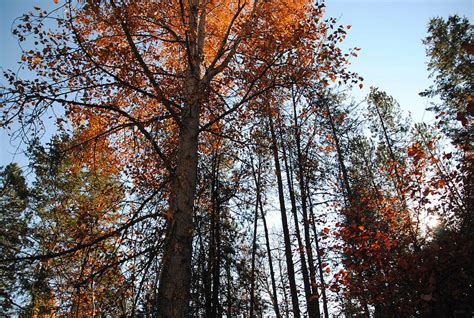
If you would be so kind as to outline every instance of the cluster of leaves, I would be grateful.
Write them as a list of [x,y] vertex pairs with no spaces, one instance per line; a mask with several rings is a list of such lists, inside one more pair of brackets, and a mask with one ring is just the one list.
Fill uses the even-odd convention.
[[[2,201],[4,202],[2,216],[13,218],[5,221],[5,230],[1,232],[2,244],[5,248],[4,257],[13,261],[6,263],[18,268],[2,270],[8,277],[2,290],[7,301],[2,308],[4,313],[10,312],[12,304],[19,306],[18,301],[26,302],[26,309],[31,315],[53,313],[57,307],[73,312],[77,311],[93,316],[91,303],[96,302],[104,313],[114,314],[121,310],[116,301],[121,302],[128,290],[118,266],[108,265],[110,260],[115,258],[114,250],[117,243],[115,239],[98,241],[92,249],[77,249],[77,245],[95,240],[106,232],[110,231],[110,224],[120,218],[119,208],[125,193],[114,175],[105,175],[86,166],[74,164],[71,157],[64,150],[70,143],[66,136],[52,140],[49,151],[38,144],[32,145],[30,152],[31,168],[36,178],[29,187],[22,175],[22,169],[13,163],[2,170]],[[29,263],[20,262],[35,253],[43,253],[43,258],[30,258],[35,262]],[[97,278],[87,278],[99,268],[104,274]],[[64,281],[74,281],[74,284],[65,284]]]
[[[32,80],[22,79],[13,72],[4,73],[9,84],[1,90],[2,126],[20,123],[22,132],[37,134],[50,110],[61,109],[57,124],[66,136],[53,139],[48,150],[33,141],[30,154],[35,181],[28,187],[19,167],[11,164],[2,171],[2,222],[8,225],[1,231],[3,312],[15,306],[30,314],[131,317],[141,315],[159,317],[262,315],[272,309],[277,316],[329,316],[329,302],[334,301],[345,315],[412,316],[442,312],[448,315],[469,303],[473,267],[460,264],[472,254],[472,218],[469,181],[472,157],[466,142],[472,122],[469,69],[471,37],[459,40],[471,27],[467,21],[454,17],[447,22],[433,19],[426,42],[432,61],[429,67],[439,73],[435,87],[424,93],[428,96],[440,95],[446,121],[460,120],[461,127],[444,130],[458,148],[454,154],[442,152],[440,138],[429,133],[435,128],[409,125],[392,96],[376,88],[370,89],[365,113],[355,105],[345,105],[346,96],[333,92],[331,83],[360,85],[361,78],[346,69],[350,58],[357,55],[357,48],[345,53],[338,47],[350,26],[337,26],[337,19],[323,19],[324,5],[301,0],[255,1],[89,1],[82,3],[66,1],[63,14],[38,9],[24,16],[15,32],[20,41],[33,38],[34,48],[23,53],[24,67],[35,75]],[[422,219],[435,215],[441,219],[443,231],[425,232]],[[454,50],[445,56],[444,45],[453,39],[460,45],[449,45]],[[454,275],[449,269],[454,259],[461,267]],[[58,25],[48,30],[50,20]]]
[[[345,221],[338,224],[339,230],[335,233],[343,243],[341,247],[346,271],[342,276],[338,273],[336,279],[342,281],[344,293],[342,297],[343,309],[348,315],[369,314],[385,317],[395,312],[403,316],[468,314],[472,309],[472,243],[472,176],[472,155],[470,151],[472,120],[469,113],[472,88],[468,88],[470,81],[465,75],[471,61],[472,27],[466,19],[455,16],[445,21],[439,18],[433,19],[429,27],[430,34],[424,42],[428,47],[427,53],[431,60],[429,67],[436,76],[435,86],[421,95],[433,97],[440,95],[442,102],[434,107],[442,121],[437,128],[422,123],[410,127],[409,121],[401,117],[396,101],[385,93],[373,88],[367,99],[368,127],[373,135],[370,142],[360,135],[345,137],[348,154],[338,150],[339,170],[346,171],[347,181],[341,175],[341,185],[346,188],[346,200],[342,209]],[[344,124],[338,122],[340,131],[344,129]],[[436,225],[428,220],[437,220]]]

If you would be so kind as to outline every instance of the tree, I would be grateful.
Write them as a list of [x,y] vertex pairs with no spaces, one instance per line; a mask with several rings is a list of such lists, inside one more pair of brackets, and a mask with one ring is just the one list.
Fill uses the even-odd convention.
[[[336,174],[337,186],[333,191],[342,196],[335,205],[340,215],[337,221],[335,235],[340,241],[343,268],[334,275],[334,282],[329,289],[343,292],[342,296],[345,304],[342,310],[348,315],[369,315],[371,311],[376,316],[384,317],[392,313],[407,314],[414,312],[413,307],[405,306],[407,293],[417,299],[416,291],[404,289],[410,279],[403,279],[401,273],[407,270],[403,266],[404,259],[411,258],[411,248],[413,243],[411,215],[403,203],[406,189],[404,182],[406,175],[404,147],[400,140],[406,140],[408,131],[396,123],[405,122],[396,111],[396,102],[384,92],[372,89],[369,98],[369,115],[366,127],[359,118],[360,114],[354,105],[345,106],[343,96],[336,96],[332,94],[320,95],[314,103],[319,104],[322,112],[321,125],[326,137],[325,155],[329,157],[333,151],[336,156],[329,164],[337,167],[337,170],[326,165],[323,171]],[[367,125],[377,138],[369,139],[366,135]],[[326,226],[321,235],[327,237],[330,231]],[[337,286],[338,281],[343,283],[342,290]]]
[[[2,217],[9,218],[16,214],[17,220],[5,219],[5,236],[5,251],[2,255],[2,262],[5,266],[5,281],[13,292],[5,295],[6,304],[16,304],[23,314],[32,316],[49,314],[84,315],[103,315],[126,316],[130,294],[127,289],[131,284],[125,282],[125,277],[115,255],[116,251],[117,238],[104,239],[96,243],[93,249],[74,249],[77,243],[96,239],[108,231],[111,225],[119,218],[118,211],[124,195],[122,186],[113,175],[103,173],[100,169],[94,171],[80,163],[74,161],[71,154],[62,152],[72,143],[68,137],[53,137],[48,150],[36,142],[29,150],[30,165],[35,176],[31,186],[27,187],[20,168],[13,163],[7,167],[4,189]],[[43,257],[33,258],[26,256],[32,262],[20,262],[24,255],[38,254]],[[13,240],[19,241],[17,245],[8,242]],[[56,257],[52,258],[46,255],[56,253]]]
[[400,172],[404,169],[403,156],[403,150],[406,146],[404,140],[409,130],[410,121],[402,116],[400,107],[394,98],[386,93],[376,88],[371,87],[369,95],[367,97],[367,105],[369,124],[371,131],[376,134],[379,140],[380,152],[379,156],[383,162],[382,165],[386,164],[388,168],[387,172],[394,176],[394,187],[401,200],[401,204],[406,208],[406,201],[404,197],[404,182]]
[[[161,317],[184,317],[187,312],[191,282],[192,243],[195,229],[193,220],[199,147],[205,132],[214,132],[215,125],[221,125],[233,115],[245,118],[252,102],[264,93],[312,77],[334,77],[340,73],[344,81],[349,77],[344,70],[346,59],[335,44],[345,36],[342,26],[329,35],[329,28],[335,21],[322,21],[322,7],[309,1],[227,1],[223,2],[191,0],[187,1],[161,2],[138,1],[112,2],[87,1],[83,4],[65,3],[66,15],[56,19],[59,26],[55,31],[45,30],[45,13],[39,10],[36,14],[25,15],[16,33],[21,41],[32,32],[40,47],[25,52],[22,58],[37,77],[33,80],[23,80],[10,73],[5,74],[11,85],[2,92],[2,106],[5,110],[4,125],[18,119],[24,126],[33,125],[49,108],[62,106],[78,137],[78,142],[90,145],[84,150],[83,163],[124,171],[140,186],[144,185],[152,192],[162,192],[169,203],[154,214],[133,218],[115,229],[119,234],[141,221],[166,216],[167,226],[159,277],[158,308]],[[92,243],[86,241],[70,249],[81,249]],[[145,253],[146,247],[136,253]]]
[[[440,214],[444,225],[437,234],[427,250],[437,256],[433,259],[426,256],[427,262],[431,267],[428,271],[431,275],[429,279],[431,288],[425,293],[430,300],[424,308],[427,313],[442,312],[449,316],[453,311],[470,312],[474,293],[471,286],[473,280],[472,263],[452,264],[460,259],[472,260],[472,252],[474,220],[473,212],[473,163],[472,148],[473,140],[472,127],[474,112],[474,106],[472,98],[473,84],[472,77],[473,57],[473,27],[468,18],[455,15],[447,18],[433,18],[428,25],[428,36],[423,40],[429,60],[428,67],[435,84],[420,94],[421,96],[438,97],[441,101],[433,104],[431,110],[435,111],[439,120],[438,126],[445,135],[451,139],[456,151],[438,153],[435,145],[439,143],[438,138],[431,138],[425,127],[417,127],[418,143],[414,143],[413,148],[417,161],[427,161],[432,163],[434,175],[427,190],[440,194],[440,208],[444,213]],[[445,250],[451,250],[451,256],[437,254]],[[449,269],[455,266],[459,269],[453,272]]]
[[428,28],[429,36],[425,38],[423,42],[426,46],[426,52],[429,59],[428,67],[434,80],[434,85],[420,94],[421,96],[434,97],[439,97],[441,102],[433,105],[430,109],[436,112],[439,119],[439,124],[445,134],[451,138],[454,144],[459,150],[458,159],[463,166],[464,202],[468,212],[463,216],[466,227],[466,232],[472,232],[474,224],[474,217],[472,212],[474,187],[473,182],[473,165],[472,146],[473,142],[472,125],[474,113],[474,106],[472,98],[472,93],[474,86],[472,79],[472,72],[473,64],[472,57],[474,53],[473,46],[473,27],[467,18],[454,15],[445,20],[441,18],[435,18],[430,21]]
[[296,288],[295,272],[294,267],[293,258],[291,250],[291,242],[287,217],[286,210],[284,192],[282,175],[279,155],[278,150],[279,149],[277,137],[272,119],[269,117],[269,124],[271,135],[271,147],[273,155],[275,171],[275,174],[277,181],[280,212],[281,213],[282,227],[284,238],[284,243],[286,264],[288,273],[288,277],[290,288],[290,294],[292,303],[292,307],[295,317],[299,317],[300,313],[298,295]]
[[445,20],[441,18],[434,18],[429,22],[428,29],[429,35],[423,40],[429,60],[428,69],[434,79],[434,85],[419,94],[423,96],[441,98],[441,103],[432,104],[431,110],[435,111],[440,119],[440,124],[445,127],[446,131],[453,139],[456,144],[469,148],[469,144],[472,144],[472,136],[468,128],[472,120],[474,105],[472,99],[472,92],[474,88],[472,78],[472,69],[473,65],[472,56],[474,52],[472,26],[467,18],[454,15]]
[[[118,180],[117,176],[104,171],[98,166],[95,170],[74,159],[72,154],[64,151],[73,143],[67,136],[53,137],[48,149],[41,145],[37,144],[31,148],[31,165],[35,173],[35,178],[31,191],[30,208],[35,217],[35,241],[38,242],[37,251],[43,254],[53,251],[62,251],[74,248],[76,242],[90,241],[109,231],[116,221],[123,217],[119,213],[124,197],[123,184]],[[125,277],[116,261],[115,250],[119,238],[114,237],[96,244],[93,249],[84,249],[55,258],[42,260],[39,270],[41,278],[40,286],[56,286],[50,290],[56,295],[57,313],[93,316],[98,314],[120,316],[126,316],[130,293],[126,290],[131,285],[125,282]],[[39,282],[32,282],[34,288]]]
[[[30,233],[28,222],[27,208],[29,203],[29,197],[30,193],[21,169],[18,165],[13,163],[1,168],[0,175],[0,224],[2,224],[0,231],[0,253],[3,258],[13,258],[21,253],[19,252],[31,244],[27,238]],[[0,315],[7,316],[12,308],[16,303],[15,300],[20,282],[19,277],[25,269],[20,263],[14,262],[3,264],[0,265]]]
[[441,152],[441,145],[443,141],[440,134],[433,134],[434,128],[430,128],[426,125],[416,125],[412,144],[407,150],[410,173],[409,178],[411,197],[416,196],[415,206],[419,205],[429,215],[437,215],[440,224],[432,230],[430,237],[425,240],[421,250],[415,254],[419,270],[412,280],[423,282],[422,287],[419,291],[422,301],[416,305],[425,315],[442,314],[448,316],[456,312],[460,314],[470,312],[472,308],[473,290],[471,286],[474,275],[472,271],[472,247],[474,243],[471,233],[468,229],[466,219],[467,212],[463,194],[463,180],[462,167],[451,153]]

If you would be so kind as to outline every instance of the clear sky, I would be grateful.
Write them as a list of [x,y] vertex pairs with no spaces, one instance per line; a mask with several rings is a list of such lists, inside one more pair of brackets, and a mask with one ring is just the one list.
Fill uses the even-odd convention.
[[[417,95],[430,85],[426,68],[426,62],[425,51],[421,41],[426,35],[427,24],[430,18],[437,16],[446,17],[453,14],[465,15],[472,21],[473,0],[326,0],[327,16],[337,17],[342,25],[351,25],[344,47],[360,47],[359,57],[353,59],[351,70],[358,72],[365,79],[363,90],[354,89],[354,98],[361,99],[366,95],[370,86],[376,86],[386,91],[397,99],[404,110],[411,112],[415,121],[431,120],[433,116],[423,110],[427,107],[427,100],[422,98]],[[11,34],[11,27],[13,20],[24,12],[32,9],[34,5],[47,9],[55,7],[53,0],[0,0],[0,67],[17,69],[20,50],[16,41]],[[0,165],[4,165],[14,160],[19,161],[23,165],[27,163],[21,155],[14,156],[17,145],[12,146],[7,135],[2,131],[0,135]]]
[[433,117],[432,113],[424,111],[428,103],[427,99],[419,97],[418,93],[424,90],[430,85],[429,74],[426,68],[427,60],[422,40],[427,34],[426,30],[429,20],[434,17],[447,17],[455,14],[467,16],[472,21],[473,0],[467,0],[326,0],[327,15],[339,19],[340,24],[353,26],[349,30],[344,46],[349,47],[360,47],[359,56],[353,59],[352,70],[358,72],[364,79],[364,86],[363,90],[354,89],[353,95],[357,98],[362,98],[367,95],[370,86],[376,86],[393,96],[400,104],[403,109],[412,113],[414,121],[430,121]]

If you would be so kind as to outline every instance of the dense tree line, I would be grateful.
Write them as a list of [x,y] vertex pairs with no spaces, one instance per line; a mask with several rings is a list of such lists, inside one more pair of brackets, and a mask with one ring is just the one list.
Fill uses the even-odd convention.
[[[22,126],[14,135],[28,141],[29,168],[11,164],[1,169],[0,293],[1,314],[34,317],[259,317],[269,314],[279,317],[329,317],[331,313],[352,317],[435,317],[468,316],[473,312],[474,252],[472,193],[472,27],[466,18],[432,19],[425,43],[435,84],[420,94],[440,99],[431,108],[439,121],[433,125],[414,124],[404,115],[395,99],[379,88],[372,88],[366,99],[358,104],[351,100],[350,88],[362,86],[362,78],[346,69],[350,58],[357,56],[358,47],[344,53],[338,46],[350,26],[338,26],[334,18],[324,18],[324,5],[305,1],[154,1],[66,2],[61,13],[39,10],[24,15],[13,33],[26,44],[36,44],[21,57],[33,80],[8,71],[4,74],[8,84],[1,90],[2,127]],[[48,115],[57,116],[58,134],[44,146],[38,139]]]

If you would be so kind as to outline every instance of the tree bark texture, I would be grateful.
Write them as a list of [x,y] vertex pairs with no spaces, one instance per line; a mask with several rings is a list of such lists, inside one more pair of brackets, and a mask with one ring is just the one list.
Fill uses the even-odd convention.
[[191,280],[192,243],[194,230],[193,221],[193,213],[197,171],[198,157],[199,94],[199,80],[190,77],[187,82],[187,105],[182,111],[180,132],[177,156],[176,167],[172,176],[171,187],[169,222],[167,232],[167,243],[165,247],[159,290],[158,301],[159,317],[186,317],[188,305]]

